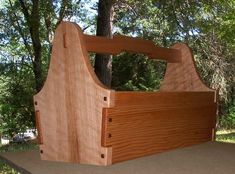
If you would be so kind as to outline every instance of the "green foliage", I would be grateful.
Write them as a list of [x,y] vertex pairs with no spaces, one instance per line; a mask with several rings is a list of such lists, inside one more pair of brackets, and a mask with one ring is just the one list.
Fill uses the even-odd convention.
[[16,171],[12,168],[3,162],[0,161],[0,174],[20,174],[20,173]]
[[148,60],[146,56],[138,54],[123,53],[113,58],[113,72],[112,87],[116,89],[117,90],[121,90],[121,91],[125,90],[129,91],[131,90],[140,91],[152,91],[157,89],[160,87],[160,83],[163,77],[163,74],[161,70],[165,69],[165,64],[160,62]]
[[1,112],[2,129],[2,133],[10,136],[10,137],[14,135],[14,133],[23,132],[28,128],[34,128],[34,120],[32,95],[34,91],[27,86],[24,87],[24,84],[17,83],[16,81],[11,81],[7,84],[7,88],[9,88],[5,90],[8,91],[8,94],[2,97],[1,104],[0,112]]
[[1,133],[8,135],[11,137],[14,133],[23,132],[28,128],[34,128],[34,119],[33,104],[32,97],[35,92],[34,85],[34,79],[33,75],[32,70],[28,63],[23,63],[16,60],[4,60],[4,57],[1,57],[0,82],[1,86],[0,87],[0,120]]
[[235,143],[235,130],[228,130],[225,129],[217,131],[216,136],[216,141],[219,141],[229,143]]
[[[170,46],[177,42],[185,42],[191,47],[194,53],[198,70],[204,82],[212,88],[219,90],[221,107],[220,114],[222,115],[221,125],[225,127],[233,127],[234,123],[234,106],[230,106],[234,98],[234,88],[235,84],[234,80],[235,68],[235,30],[234,26],[235,0],[221,1],[218,0],[214,1],[187,1],[179,0],[175,1],[151,0],[142,1],[138,0],[123,0],[115,2],[114,9],[114,33],[118,33],[152,40],[157,44],[161,46]],[[30,36],[30,29],[28,23],[25,18],[20,5],[20,1],[13,0],[9,1],[3,0],[0,7],[0,85],[0,130],[7,134],[11,135],[15,132],[23,131],[29,127],[34,127],[34,118],[32,98],[36,91],[36,78],[34,74],[34,60],[32,40]],[[87,33],[94,33],[96,26],[96,11],[97,5],[92,1],[83,0],[79,1],[66,0],[58,1],[53,1],[41,0],[39,6],[39,12],[40,20],[39,33],[41,45],[41,59],[43,80],[45,79],[49,63],[53,36],[55,28],[62,19],[78,22]],[[157,90],[164,75],[166,65],[164,63],[147,60],[145,56],[135,54],[123,53],[113,58],[113,68],[112,87],[118,90],[145,90],[150,91]],[[31,15],[32,12],[32,1],[24,1]]]
[[228,112],[227,114],[223,115],[220,121],[220,125],[222,128],[229,129],[235,129],[235,105],[233,105],[229,107]]
[[220,97],[220,108],[219,115],[225,115],[221,118],[229,117],[226,120],[232,124],[233,117],[227,112],[231,102],[234,100],[234,93],[235,55],[235,41],[234,22],[235,2],[234,0],[224,1],[187,1],[180,0],[176,1],[163,1],[159,0],[155,1],[150,0],[144,1],[125,0],[117,3],[116,8],[116,18],[115,23],[118,27],[117,32],[128,35],[132,35],[142,37],[153,40],[158,44],[164,46],[169,46],[176,42],[185,42],[191,47],[195,56],[197,68],[202,79],[208,86],[219,91]]
[[[52,45],[52,40],[56,26],[64,19],[69,19],[74,18],[76,14],[78,17],[74,21],[78,22],[85,19],[85,15],[82,13],[86,13],[85,8],[83,10],[79,10],[85,3],[85,1],[77,2],[69,0],[53,1],[41,0],[38,5],[37,12],[33,11],[33,7],[36,3],[36,1],[18,1],[10,0],[12,1],[2,0],[0,8],[0,46],[0,119],[0,133],[7,134],[11,136],[15,133],[22,132],[28,128],[34,128],[35,125],[33,103],[33,95],[38,91],[37,84],[45,79],[47,73],[50,57]],[[35,35],[39,35],[39,40],[41,47],[39,55],[36,62],[35,45]],[[38,64],[40,69],[38,74],[42,74],[42,77],[35,74],[37,68],[35,68],[36,63]],[[32,33],[34,29],[39,29],[38,33]],[[35,15],[38,11],[39,17],[37,20]],[[38,23],[34,21],[39,20],[39,25],[35,27]],[[24,10],[22,3],[26,6]],[[86,19],[87,23],[90,19]]]

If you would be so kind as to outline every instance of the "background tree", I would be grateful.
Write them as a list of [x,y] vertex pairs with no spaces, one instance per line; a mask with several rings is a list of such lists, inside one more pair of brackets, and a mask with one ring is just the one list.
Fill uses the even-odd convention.
[[[228,128],[235,127],[235,105],[234,101],[235,93],[235,39],[235,16],[235,0],[224,1],[214,0],[191,1],[175,0],[166,1],[160,0],[148,0],[144,1],[136,0],[118,0],[120,1],[108,0],[91,1],[85,0],[64,0],[60,1],[36,0],[25,1],[21,0],[1,0],[0,7],[0,104],[0,117],[1,129],[6,133],[20,132],[30,127],[34,127],[34,117],[32,99],[33,94],[39,91],[44,82],[49,64],[51,48],[51,43],[56,26],[63,20],[73,21],[79,24],[86,33],[108,37],[112,37],[112,33],[117,34],[121,34],[153,40],[157,45],[167,47],[172,45],[176,42],[185,42],[191,47],[194,53],[197,67],[204,82],[211,87],[220,91],[220,125]],[[157,90],[164,75],[166,64],[160,61],[148,60],[144,55],[138,54],[123,53],[112,58],[108,55],[97,55],[94,64],[94,68],[100,80],[106,85],[118,90]]]
[[[108,38],[112,38],[112,33],[113,13],[113,8],[114,0],[99,0],[98,5],[97,25],[96,34],[98,36],[103,36]],[[96,54],[95,59],[95,66],[94,64],[95,72],[96,74],[102,83],[109,87],[111,87],[112,71],[112,55],[98,54]]]
[[[138,36],[155,41],[157,45],[169,46],[176,42],[186,42],[193,50],[199,72],[204,82],[212,88],[219,90],[220,96],[220,115],[230,115],[230,124],[231,120],[235,120],[235,115],[231,108],[234,108],[234,74],[235,66],[234,39],[230,38],[235,38],[233,30],[234,21],[234,15],[235,2],[231,0],[229,1],[178,1],[155,1],[149,0],[144,2],[140,1],[124,0],[126,1],[118,1],[114,25],[120,26],[118,32],[125,34]],[[159,77],[164,73],[164,64],[159,64],[160,68]],[[126,65],[124,61],[123,64],[118,66],[122,67]],[[115,70],[115,65],[112,66]],[[228,114],[232,112],[234,114]]]
[[79,10],[81,6],[80,1],[75,2],[66,0],[60,1],[34,0],[30,1],[16,0],[6,0],[1,4],[0,17],[0,23],[1,27],[0,34],[0,42],[1,46],[0,53],[0,79],[1,83],[0,102],[0,115],[2,123],[1,125],[3,132],[11,135],[15,132],[23,131],[27,128],[34,128],[33,95],[40,90],[44,82],[48,67],[51,48],[51,43],[54,31],[57,25],[64,19],[69,19],[76,15],[84,12]]

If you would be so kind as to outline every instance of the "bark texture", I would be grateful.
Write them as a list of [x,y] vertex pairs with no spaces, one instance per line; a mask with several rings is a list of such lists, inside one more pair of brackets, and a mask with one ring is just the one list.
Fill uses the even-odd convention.
[[41,54],[41,43],[39,34],[40,22],[39,4],[39,0],[32,0],[32,10],[30,14],[29,9],[23,0],[21,0],[19,1],[25,18],[30,32],[30,36],[32,40],[33,51],[32,58],[33,66],[33,70],[35,78],[35,87],[37,92],[39,92],[43,85],[42,65]]
[[[97,24],[97,28],[96,35],[99,36],[103,36],[105,37],[112,38],[112,30],[113,10],[113,5],[114,1],[112,0],[99,0],[98,5],[98,11]],[[98,77],[102,83],[108,87],[111,87],[112,71],[112,55],[96,54],[95,61],[95,72]]]

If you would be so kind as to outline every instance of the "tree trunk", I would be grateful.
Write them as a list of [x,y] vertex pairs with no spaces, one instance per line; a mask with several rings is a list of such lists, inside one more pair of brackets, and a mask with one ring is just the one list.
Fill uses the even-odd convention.
[[26,20],[28,28],[29,28],[31,40],[32,40],[33,52],[31,55],[33,66],[33,71],[35,78],[35,87],[37,92],[39,92],[43,85],[43,79],[41,63],[42,62],[41,57],[41,43],[39,34],[40,22],[39,2],[39,0],[33,0],[32,3],[33,3],[31,13],[30,12],[29,8],[28,8],[23,0],[21,0],[19,1],[22,8],[22,11]]
[[[98,36],[102,36],[110,38],[112,38],[112,29],[113,9],[113,0],[99,0],[98,5],[98,11],[97,24],[97,28],[96,35]],[[95,61],[95,72],[98,77],[103,84],[109,87],[111,87],[112,71],[112,55],[96,54]]]
[[43,85],[43,80],[41,62],[41,43],[39,33],[40,24],[39,7],[39,2],[38,0],[34,0],[33,3],[33,7],[31,17],[32,15],[31,22],[30,33],[31,35],[33,46],[34,53],[33,68],[34,73],[35,77],[35,85],[37,92],[39,92]]

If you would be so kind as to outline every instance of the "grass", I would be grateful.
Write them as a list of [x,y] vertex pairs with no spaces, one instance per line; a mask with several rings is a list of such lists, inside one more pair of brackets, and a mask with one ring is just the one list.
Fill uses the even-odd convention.
[[[0,153],[7,152],[14,152],[30,150],[38,148],[38,146],[34,143],[27,143],[15,144],[16,143],[8,145],[0,146]],[[0,174],[20,174],[20,173],[13,169],[9,166],[3,162],[1,160],[0,162]]]
[[1,162],[0,165],[0,174],[20,174],[20,173],[14,170],[14,169],[7,165]]
[[217,131],[217,133],[216,140],[222,142],[231,143],[235,143],[235,131],[234,129],[232,130],[221,130]]
[[1,153],[6,152],[17,152],[29,150],[33,150],[33,149],[37,148],[37,147],[36,143],[13,143],[9,145],[5,145],[0,147],[0,151]]

